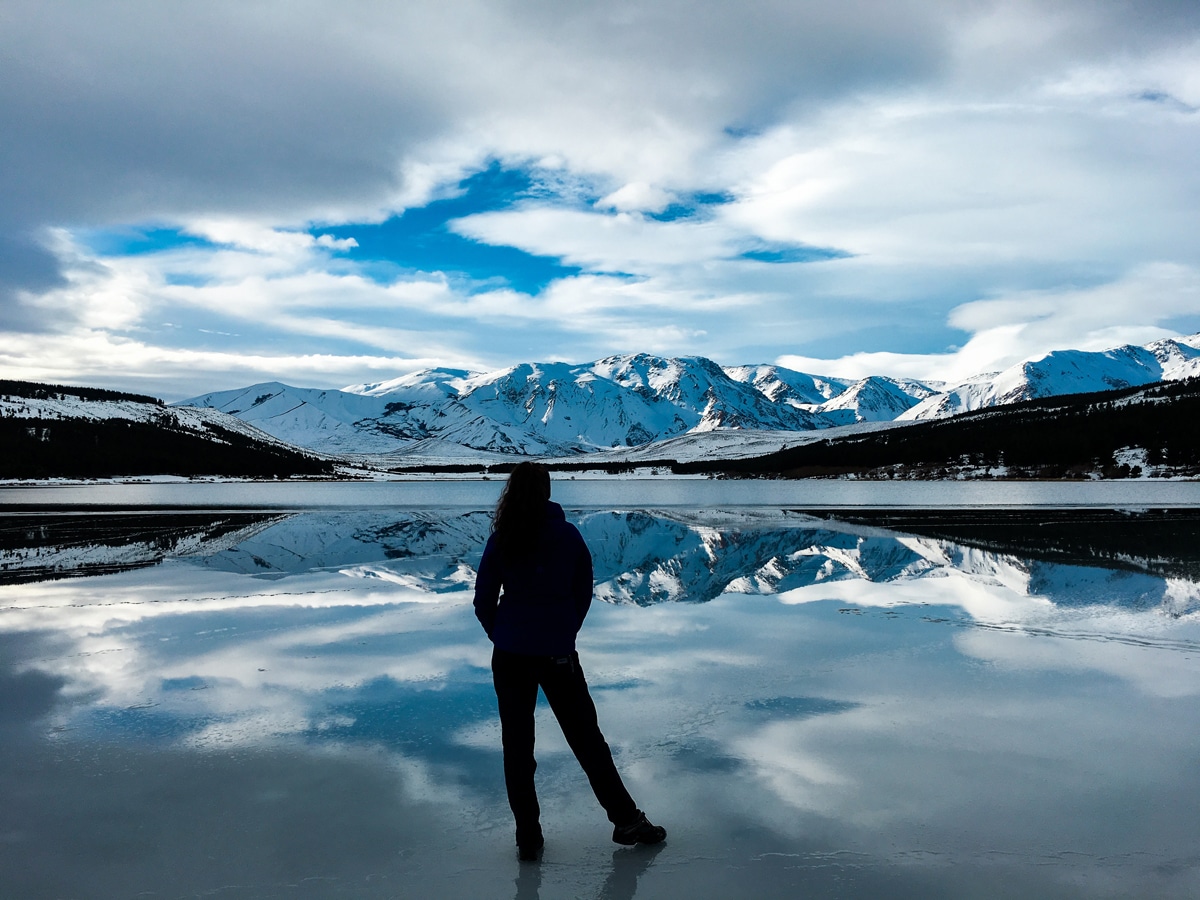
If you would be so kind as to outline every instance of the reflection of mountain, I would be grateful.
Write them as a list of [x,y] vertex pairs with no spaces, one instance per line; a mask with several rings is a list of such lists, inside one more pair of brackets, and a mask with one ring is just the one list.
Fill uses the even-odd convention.
[[[836,581],[898,582],[957,573],[977,582],[1004,586],[1019,595],[1040,595],[1059,605],[1109,604],[1132,608],[1162,608],[1175,614],[1191,611],[1198,601],[1200,514],[1102,511],[1036,512],[941,510],[934,512],[877,510],[835,513],[842,522],[825,524],[807,515],[776,513],[769,517],[695,511],[591,511],[573,516],[593,553],[597,598],[612,603],[706,602],[726,592],[774,594]],[[433,594],[470,588],[491,520],[486,512],[453,514],[427,511],[324,511],[288,515],[166,514],[155,516],[107,516],[9,517],[3,520],[3,570],[10,581],[104,572],[156,563],[166,556],[186,556],[192,565],[277,580],[318,570],[337,570],[348,576],[381,579]]]
[[711,526],[691,525],[639,512],[625,513],[598,513],[585,517],[579,524],[594,554],[597,597],[610,602],[628,602],[644,605],[667,601],[705,602],[730,589],[748,592],[774,593],[823,580],[858,576],[873,581],[887,580],[917,563],[920,557],[893,540],[865,539],[829,530],[794,527],[758,527],[741,530],[722,530]]
[[396,512],[329,512],[296,514],[236,545],[196,562],[210,568],[269,578],[281,578],[320,569],[343,570],[348,575],[403,581],[433,593],[453,589],[474,581],[474,569],[490,530],[490,514],[482,512],[447,514],[425,511],[411,511],[398,518]]
[[972,509],[919,510],[915,509],[863,509],[851,511],[812,511],[813,515],[852,524],[878,526],[1010,555],[1062,565],[1113,568],[1156,576],[1200,580],[1200,511],[1185,509],[1149,510],[1072,509],[1068,510]]
[[60,578],[103,574],[159,564],[166,558],[190,555],[204,556],[241,543],[265,525],[281,518],[278,514],[250,513],[172,513],[8,515],[0,517],[0,584],[22,583]]

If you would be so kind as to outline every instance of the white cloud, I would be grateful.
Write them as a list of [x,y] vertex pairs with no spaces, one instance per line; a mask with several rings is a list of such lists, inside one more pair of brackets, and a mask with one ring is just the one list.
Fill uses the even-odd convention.
[[632,182],[598,200],[594,205],[599,209],[611,209],[621,212],[643,212],[658,213],[666,209],[673,200],[673,196],[660,188],[641,182]]
[[[446,348],[432,356],[362,355],[319,353],[249,353],[235,349],[201,349],[174,347],[112,335],[105,331],[78,330],[64,335],[22,335],[0,334],[0,377],[123,388],[148,393],[173,401],[207,390],[229,389],[264,380],[280,380],[300,386],[326,387],[333,385],[377,380],[385,376],[444,364],[450,353]],[[464,368],[483,368],[479,362],[466,357],[461,363]]]
[[[1160,258],[1195,257],[1192,235],[1200,227],[1194,205],[1185,198],[1200,186],[1200,177],[1181,162],[1200,151],[1200,128],[1145,121],[1165,115],[1157,110],[1132,109],[1118,120],[1085,104],[1050,104],[1033,95],[1021,94],[982,104],[972,97],[918,96],[831,109],[820,122],[801,127],[786,126],[762,138],[765,167],[748,180],[727,215],[739,225],[766,238],[836,247],[868,258],[876,266],[973,270],[988,275],[1031,272],[1047,265],[1125,268],[1155,253]],[[1149,125],[1172,136],[1162,143],[1145,141],[1141,129]]]
[[957,382],[983,372],[996,371],[1064,347],[1097,352],[1126,344],[1143,344],[1175,335],[1160,323],[1200,311],[1200,269],[1166,263],[1143,265],[1120,279],[1093,287],[1023,292],[964,304],[951,311],[948,323],[971,334],[970,340],[953,352],[929,354],[860,353],[833,360],[783,355],[776,362],[788,368],[857,378],[882,372],[901,376]]
[[976,301],[954,309],[950,318],[952,324],[965,330],[979,332],[1016,321],[1030,323],[1053,322],[1057,332],[1052,339],[1060,340],[1067,335],[1086,335],[1098,325],[1103,327],[1113,322],[1134,320],[1139,314],[1146,324],[1200,309],[1200,271],[1174,264],[1159,263],[1144,265],[1118,281],[1093,287],[1058,291],[1028,291],[991,300]]
[[611,215],[537,205],[500,212],[482,213],[456,220],[452,227],[459,233],[487,243],[513,245],[534,254],[558,257],[568,264],[582,266],[595,271],[652,274],[667,266],[701,265],[732,255],[734,232],[713,223],[687,220],[664,222],[646,218],[635,212],[622,212]]
[[[230,3],[182,4],[136,13],[126,8],[9,4],[0,57],[0,108],[12,143],[0,179],[7,201],[0,215],[0,327],[95,337],[153,345],[155,321],[212,317],[174,335],[238,332],[247,358],[393,356],[502,364],[543,355],[577,359],[630,348],[705,354],[731,364],[778,358],[824,373],[962,377],[1062,346],[1093,347],[1166,335],[1176,321],[1200,315],[1189,280],[1199,268],[1200,71],[1196,11],[1171,3],[1119,7],[1077,2],[946,5],[908,0],[892,4],[577,4],[549,9],[532,2],[378,6],[316,4],[306,17]],[[535,168],[535,202],[459,219],[452,227],[465,237],[562,259],[586,270],[531,299],[507,289],[461,290],[437,271],[380,284],[344,258],[354,240],[308,234],[309,224],[371,221],[446,195],[489,160]],[[89,258],[64,239],[76,231],[151,222],[178,227],[217,244],[123,258]],[[737,259],[746,249],[826,247],[854,255],[817,264],[770,265]],[[648,216],[701,193],[730,196],[693,219],[659,222]],[[47,251],[27,240],[49,224],[59,229]]]

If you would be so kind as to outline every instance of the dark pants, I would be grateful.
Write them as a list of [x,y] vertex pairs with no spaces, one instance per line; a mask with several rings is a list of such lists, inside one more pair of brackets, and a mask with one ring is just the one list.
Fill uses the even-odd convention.
[[509,802],[515,818],[518,843],[535,841],[540,835],[540,810],[534,784],[536,765],[534,754],[534,713],[539,685],[543,691],[571,749],[581,765],[597,798],[613,824],[627,824],[636,816],[636,805],[623,784],[614,764],[610,750],[598,726],[597,716],[577,654],[561,657],[529,656],[493,649],[492,668],[502,730],[504,773]]

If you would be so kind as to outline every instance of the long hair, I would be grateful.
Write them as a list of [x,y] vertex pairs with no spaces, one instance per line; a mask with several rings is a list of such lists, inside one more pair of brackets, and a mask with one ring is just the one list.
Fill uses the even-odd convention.
[[493,518],[492,530],[497,536],[501,552],[512,559],[529,555],[535,547],[546,516],[546,508],[551,492],[549,470],[542,464],[530,462],[521,462],[513,469],[499,498]]

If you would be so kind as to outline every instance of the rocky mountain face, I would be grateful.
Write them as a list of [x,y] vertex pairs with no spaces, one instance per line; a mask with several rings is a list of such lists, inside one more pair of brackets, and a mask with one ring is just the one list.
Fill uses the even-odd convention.
[[855,380],[806,374],[771,365],[723,367],[704,357],[663,358],[645,354],[614,356],[586,364],[527,363],[487,374],[440,368],[411,373],[391,380],[331,390],[297,388],[275,382],[202,395],[179,405],[221,410],[291,444],[328,453],[485,454],[564,456],[640,446],[685,435],[726,430],[807,432],[848,425],[943,418],[962,412],[1035,398],[1119,388],[1200,375],[1200,335],[1096,352],[1065,350],[954,385],[878,376]]

